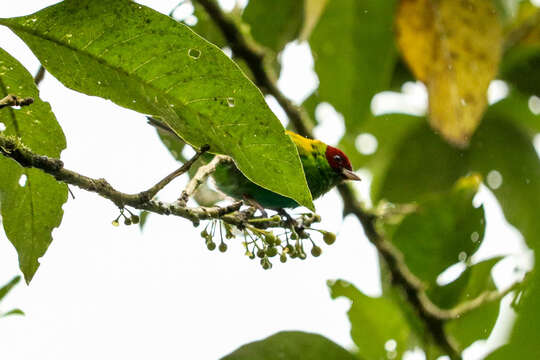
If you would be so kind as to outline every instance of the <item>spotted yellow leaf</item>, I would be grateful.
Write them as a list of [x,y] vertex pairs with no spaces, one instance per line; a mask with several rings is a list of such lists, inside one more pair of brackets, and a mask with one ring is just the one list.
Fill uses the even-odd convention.
[[502,32],[500,20],[491,0],[401,0],[397,10],[396,21],[397,42],[403,56],[416,78],[426,83],[429,95],[429,118],[432,127],[440,133],[450,143],[462,147],[467,145],[471,136],[479,124],[487,104],[486,94],[490,81],[496,76],[501,55],[502,41]]

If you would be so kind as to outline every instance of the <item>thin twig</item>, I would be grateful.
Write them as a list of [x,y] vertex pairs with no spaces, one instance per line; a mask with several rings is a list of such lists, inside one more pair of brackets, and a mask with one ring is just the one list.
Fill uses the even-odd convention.
[[42,64],[40,66],[35,76],[34,77],[34,82],[38,88],[40,84],[43,79],[44,79],[46,71]]
[[207,145],[206,145],[196,152],[196,153],[192,158],[187,161],[178,169],[164,178],[149,189],[138,194],[142,197],[148,200],[152,199],[154,196],[174,179],[188,171],[198,158],[207,151],[211,148]]
[[30,97],[26,98],[22,98],[12,94],[8,94],[7,96],[1,99],[0,100],[0,109],[5,107],[18,106],[27,106],[33,103],[34,99]]
[[211,162],[206,165],[199,167],[196,173],[189,182],[186,187],[182,193],[178,203],[184,206],[186,205],[189,199],[195,192],[201,184],[203,184],[212,173],[215,172],[217,166],[221,163],[227,162],[231,162],[232,160],[230,157],[222,155],[216,155]]

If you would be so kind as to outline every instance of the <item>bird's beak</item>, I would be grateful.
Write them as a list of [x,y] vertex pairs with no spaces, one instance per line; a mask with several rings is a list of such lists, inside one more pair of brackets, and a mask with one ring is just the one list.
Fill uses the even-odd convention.
[[350,170],[343,168],[342,170],[342,174],[346,180],[360,181],[361,179],[360,177]]

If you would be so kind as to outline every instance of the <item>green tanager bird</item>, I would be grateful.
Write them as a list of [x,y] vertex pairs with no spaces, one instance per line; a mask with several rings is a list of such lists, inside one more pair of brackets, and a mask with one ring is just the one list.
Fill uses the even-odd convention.
[[[310,191],[314,200],[324,194],[340,183],[346,180],[352,180],[356,181],[361,179],[352,171],[351,162],[342,151],[318,140],[309,139],[290,131],[286,131],[298,149],[299,155]],[[212,175],[219,190],[232,198],[243,199],[261,208],[273,209],[294,208],[300,206],[295,200],[278,194],[264,188],[252,182],[241,173],[234,163],[219,163]],[[167,125],[156,119],[149,118],[149,123],[159,129],[175,134]],[[204,154],[203,159],[209,163],[214,155]]]
[[[318,140],[309,139],[287,130],[288,134],[297,147],[308,185],[314,200],[345,180],[361,180],[353,171],[350,161],[342,151]],[[217,188],[228,196],[238,199],[244,199],[254,202],[264,208],[272,209],[293,208],[300,206],[296,201],[263,188],[247,179],[233,163],[220,163],[213,174]]]

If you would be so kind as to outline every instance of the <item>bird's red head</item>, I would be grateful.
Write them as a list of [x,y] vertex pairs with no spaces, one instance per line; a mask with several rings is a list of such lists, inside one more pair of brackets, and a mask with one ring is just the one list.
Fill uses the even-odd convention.
[[325,154],[327,160],[333,170],[341,174],[344,179],[355,180],[361,180],[352,170],[352,166],[347,156],[340,150],[334,147],[328,145]]

